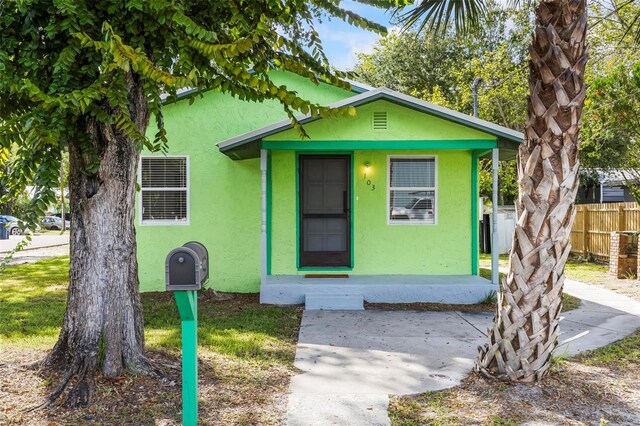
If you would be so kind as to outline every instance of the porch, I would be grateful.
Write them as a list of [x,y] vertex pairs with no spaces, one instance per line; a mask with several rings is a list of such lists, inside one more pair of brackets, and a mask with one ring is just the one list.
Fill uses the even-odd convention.
[[[350,119],[320,120],[320,116],[299,117],[310,140],[302,140],[288,120],[233,138],[218,145],[221,151],[234,160],[260,158],[261,202],[260,280],[261,302],[272,304],[305,304],[307,309],[363,309],[363,302],[394,303],[425,302],[459,304],[475,304],[498,288],[498,252],[493,255],[490,281],[479,276],[478,236],[479,198],[478,166],[481,158],[490,158],[492,165],[492,201],[495,210],[498,203],[498,162],[514,156],[522,140],[520,133],[386,89],[380,88],[337,102],[334,107],[355,107],[358,113]],[[346,274],[341,278],[304,278],[313,275]],[[497,229],[494,225],[492,241],[497,242]]]
[[459,304],[471,304],[480,302],[492,292],[498,290],[498,285],[477,275],[353,275],[342,278],[307,278],[303,275],[267,275],[261,285],[260,302],[270,304],[305,304],[307,309],[363,309],[363,302],[378,303],[410,303],[421,302]]

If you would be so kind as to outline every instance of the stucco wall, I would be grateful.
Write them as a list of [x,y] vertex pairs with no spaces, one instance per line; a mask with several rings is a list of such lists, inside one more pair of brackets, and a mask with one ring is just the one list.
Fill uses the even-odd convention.
[[[219,152],[216,143],[286,118],[286,114],[278,102],[253,103],[240,101],[210,90],[190,106],[185,100],[164,107],[164,119],[168,134],[170,155],[188,155],[190,174],[189,225],[139,225],[139,193],[136,219],[140,283],[141,291],[164,290],[164,258],[171,249],[191,240],[201,241],[210,251],[210,285],[221,291],[254,292],[259,290],[260,190],[260,173],[258,159],[234,161]],[[271,78],[278,84],[297,90],[302,97],[327,105],[354,94],[326,85],[318,87],[297,76],[274,73]],[[152,123],[148,131],[150,138],[157,131]]]
[[[471,274],[471,166],[472,156],[470,151],[445,150],[441,151],[375,151],[354,151],[353,156],[354,201],[352,208],[354,233],[353,247],[354,255],[353,274]],[[437,157],[437,211],[438,219],[436,225],[387,225],[387,159],[389,155],[432,155]],[[271,274],[305,274],[310,270],[299,271],[297,267],[296,200],[296,153],[291,151],[272,151],[271,156],[272,173],[271,266]],[[371,185],[364,179],[364,162],[371,162],[369,177]]]
[[[310,138],[310,143],[317,141],[356,140],[374,140],[378,141],[403,140],[472,140],[477,139],[496,140],[494,136],[433,116],[428,115],[384,100],[380,100],[357,107],[357,115],[353,118],[347,117],[332,119],[329,126],[326,120],[317,120],[304,126]],[[387,111],[389,129],[382,131],[372,129],[372,115],[373,111]],[[266,141],[287,141],[300,140],[296,130],[290,129],[265,138]]]

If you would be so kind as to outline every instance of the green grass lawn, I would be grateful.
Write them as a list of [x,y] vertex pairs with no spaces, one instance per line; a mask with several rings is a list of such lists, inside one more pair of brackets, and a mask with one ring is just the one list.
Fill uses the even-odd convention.
[[35,264],[8,267],[0,272],[0,319],[0,347],[15,346],[36,349],[50,348],[55,343],[62,320],[66,304],[66,291],[68,280],[68,257],[61,257],[42,261]]
[[[15,345],[33,348],[49,348],[55,343],[66,305],[66,291],[68,279],[68,256],[8,268],[0,273],[0,318],[0,345]],[[290,350],[285,350],[296,336],[300,314],[297,310],[270,306],[245,306],[242,299],[239,303],[217,302],[206,296],[201,296],[199,304],[199,342],[203,348],[212,348],[225,355],[269,361],[281,359],[290,361]],[[149,349],[180,350],[180,320],[172,295],[168,293],[143,293],[142,297],[144,309],[146,338]]]
[[[205,423],[234,424],[278,424],[286,407],[286,394],[290,376],[296,372],[293,363],[302,309],[260,305],[257,295],[223,295],[228,298],[216,297],[210,292],[199,292],[199,340],[201,417]],[[62,423],[95,424],[92,419],[100,419],[101,424],[153,424],[162,419],[169,419],[169,425],[178,420],[180,407],[179,385],[167,386],[165,382],[179,382],[180,320],[172,293],[142,293],[145,324],[146,346],[152,358],[161,365],[174,365],[165,372],[170,379],[160,383],[155,379],[137,377],[114,384],[111,380],[99,380],[95,404],[89,409],[43,414],[41,410],[31,413],[32,417],[18,417],[7,424],[35,424]],[[42,358],[55,343],[65,310],[68,279],[68,256],[6,268],[0,274],[0,361],[11,360],[18,364]],[[4,424],[3,409],[16,415],[21,404],[34,404],[33,395],[45,396],[47,387],[56,384],[56,378],[39,376],[33,372],[18,373],[7,363],[0,362],[0,389],[15,391],[14,399],[8,396],[0,404],[0,424]],[[118,394],[132,391],[132,402],[120,404]],[[31,382],[32,388],[22,401],[20,387]],[[136,400],[148,401],[137,405]],[[16,380],[18,384],[3,381]]]

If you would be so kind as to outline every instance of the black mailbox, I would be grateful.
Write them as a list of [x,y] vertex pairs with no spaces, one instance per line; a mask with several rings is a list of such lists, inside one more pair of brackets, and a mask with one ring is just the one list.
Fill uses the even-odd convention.
[[166,290],[170,291],[191,290],[199,290],[208,278],[208,252],[205,246],[197,242],[188,242],[181,247],[175,248],[167,255],[165,263]]

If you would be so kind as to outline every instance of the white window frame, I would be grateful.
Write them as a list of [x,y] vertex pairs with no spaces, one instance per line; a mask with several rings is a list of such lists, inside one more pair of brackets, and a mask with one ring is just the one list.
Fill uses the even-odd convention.
[[[189,226],[190,224],[190,159],[188,155],[146,155],[140,157],[138,169],[138,184],[140,189],[138,198],[139,204],[139,222],[140,226]],[[142,160],[148,158],[182,158],[186,159],[186,220],[164,219],[166,220],[143,220],[143,193],[145,190],[142,186]],[[149,188],[150,191],[176,190],[176,188]]]
[[[389,155],[387,158],[387,197],[385,209],[386,219],[387,225],[396,226],[433,226],[438,225],[438,213],[439,209],[438,188],[438,157],[435,155]],[[434,191],[434,219],[433,223],[427,223],[423,221],[409,220],[392,220],[390,216],[391,184],[391,159],[434,159],[434,187],[414,187],[406,188],[402,187],[393,189],[398,190],[423,190]]]

